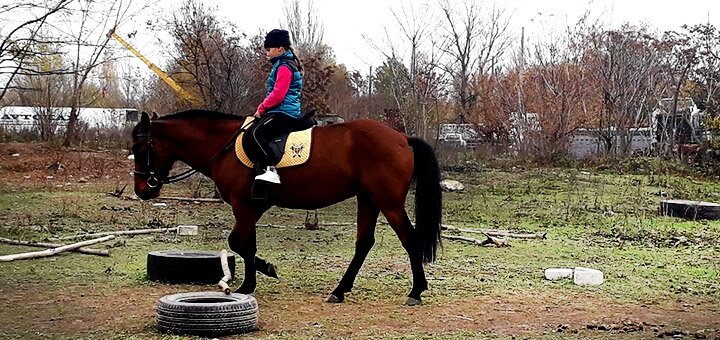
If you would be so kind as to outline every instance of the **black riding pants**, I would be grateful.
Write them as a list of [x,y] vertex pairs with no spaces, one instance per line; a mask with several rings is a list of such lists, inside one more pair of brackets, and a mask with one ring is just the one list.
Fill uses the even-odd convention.
[[274,160],[272,159],[273,151],[270,149],[269,144],[275,138],[285,133],[290,132],[297,120],[280,112],[269,112],[259,119],[261,120],[251,128],[250,132],[255,142],[259,145],[262,150],[262,159],[256,165],[256,169],[263,169],[267,166],[274,165]]

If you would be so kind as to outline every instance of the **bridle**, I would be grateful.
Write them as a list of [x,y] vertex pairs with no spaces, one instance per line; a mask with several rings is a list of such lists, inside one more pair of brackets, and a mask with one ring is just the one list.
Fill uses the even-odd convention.
[[[177,182],[185,179],[198,172],[192,168],[191,168],[182,172],[182,173],[161,178],[158,177],[156,172],[151,168],[151,151],[154,150],[154,146],[152,142],[152,138],[150,132],[152,127],[148,126],[148,132],[145,134],[138,134],[137,137],[145,137],[147,149],[146,166],[147,172],[137,171],[132,171],[131,174],[138,177],[145,178],[148,187],[155,188],[162,184],[168,184]],[[217,157],[231,147],[235,139],[239,134],[247,130],[248,126],[258,120],[253,120],[246,124],[236,131],[222,149],[218,152],[206,162],[206,165],[210,165]]]

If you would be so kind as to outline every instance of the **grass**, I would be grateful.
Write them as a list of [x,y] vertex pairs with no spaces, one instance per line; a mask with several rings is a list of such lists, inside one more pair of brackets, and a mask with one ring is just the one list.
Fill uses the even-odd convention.
[[[444,223],[469,228],[494,228],[547,233],[547,240],[511,240],[512,248],[487,248],[446,240],[437,262],[425,268],[431,288],[425,295],[427,302],[439,304],[480,297],[513,296],[545,291],[574,295],[589,294],[631,304],[651,304],[666,301],[705,301],[720,307],[719,277],[720,223],[716,221],[687,221],[656,215],[660,199],[671,198],[714,200],[720,195],[720,185],[712,181],[671,175],[625,175],[569,169],[509,170],[481,169],[473,173],[446,173],[444,177],[461,180],[467,189],[462,193],[444,193]],[[121,238],[104,246],[112,249],[113,255],[108,258],[74,255],[0,264],[0,288],[39,282],[48,290],[61,293],[64,287],[81,285],[102,286],[108,289],[158,286],[145,278],[145,258],[148,251],[162,249],[201,249],[216,250],[227,247],[226,236],[234,221],[228,205],[169,202],[168,207],[154,207],[151,203],[107,197],[104,193],[113,190],[101,185],[80,188],[51,188],[11,190],[5,186],[0,193],[0,237],[40,240],[53,234],[66,235],[84,232],[145,228],[149,225],[197,224],[202,232],[196,239],[162,234]],[[304,212],[273,208],[259,223],[286,224],[287,228],[258,228],[258,254],[278,265],[281,281],[259,277],[258,295],[282,297],[289,294],[323,296],[335,286],[348,264],[354,249],[355,227],[329,227],[316,231],[298,229],[305,216]],[[376,236],[376,243],[357,280],[350,298],[357,303],[402,300],[409,290],[411,278],[405,253],[388,225],[381,225]],[[550,267],[573,267],[577,266],[597,268],[605,273],[606,284],[595,287],[578,287],[569,282],[550,282],[543,279],[543,270]],[[355,202],[350,200],[318,212],[322,222],[354,222]],[[68,338],[141,338],[180,339],[154,333],[150,328],[130,332],[69,334]],[[449,333],[375,334],[400,338],[453,338],[482,337],[504,339],[503,334],[458,332]],[[276,338],[314,337],[317,330],[312,328],[284,335],[283,330],[269,335]],[[11,319],[18,312],[33,312],[31,306],[0,310],[0,320]],[[0,244],[0,255],[32,249]],[[4,333],[0,328],[0,337],[36,337],[32,333]],[[175,194],[187,194],[188,187],[173,188]],[[603,338],[603,334],[584,334],[583,338]],[[574,338],[573,334],[556,334],[557,338]],[[536,333],[527,336],[553,337]]]

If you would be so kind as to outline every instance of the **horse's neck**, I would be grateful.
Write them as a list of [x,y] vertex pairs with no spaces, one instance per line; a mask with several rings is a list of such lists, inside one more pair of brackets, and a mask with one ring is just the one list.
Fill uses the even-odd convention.
[[[227,121],[219,120],[215,121],[201,120],[187,120],[189,121],[175,122],[166,126],[168,139],[178,160],[185,163],[206,175],[208,175],[210,160],[218,154],[226,145],[234,133],[239,127],[238,123],[234,121]],[[207,131],[211,131],[211,133],[204,133]]]

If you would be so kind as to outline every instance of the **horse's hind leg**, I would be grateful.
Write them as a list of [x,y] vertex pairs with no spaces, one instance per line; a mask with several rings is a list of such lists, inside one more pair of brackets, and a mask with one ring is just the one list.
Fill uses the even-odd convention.
[[276,266],[269,262],[255,255],[255,259],[256,271],[269,277],[278,279],[278,275],[276,270]]
[[422,256],[417,234],[403,206],[398,208],[384,209],[382,211],[391,226],[398,236],[403,246],[406,250],[409,256],[413,278],[413,285],[405,305],[421,305],[421,293],[429,287],[426,279],[422,262]]
[[372,202],[369,196],[360,194],[357,198],[358,207],[356,246],[355,253],[350,264],[338,285],[325,302],[336,303],[344,302],[344,294],[351,291],[355,279],[370,250],[373,246],[375,241],[374,234],[379,210]]

